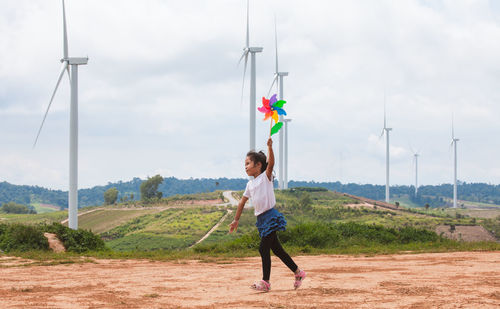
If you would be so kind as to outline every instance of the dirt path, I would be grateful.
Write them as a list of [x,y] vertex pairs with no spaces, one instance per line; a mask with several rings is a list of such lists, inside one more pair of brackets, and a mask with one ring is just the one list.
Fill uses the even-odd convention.
[[233,197],[232,192],[234,191],[224,191],[223,194],[225,198],[230,202],[226,203],[227,204],[234,206],[238,206],[239,202],[238,200]]
[[11,267],[0,268],[0,308],[255,308],[480,308],[497,308],[500,301],[500,251],[494,252],[481,252],[393,255],[370,257],[332,256],[295,256],[296,262],[308,272],[308,277],[301,288],[296,291],[292,289],[293,278],[288,270],[274,256],[271,280],[273,291],[263,294],[250,290],[249,285],[260,276],[260,258],[249,258],[222,263],[212,263],[192,261],[182,261],[178,263],[137,260],[98,260],[94,263],[49,266]]
[[52,233],[47,233],[48,232],[44,233],[44,235],[47,239],[49,244],[50,249],[57,253],[66,251],[64,246],[60,240],[58,239],[56,234]]

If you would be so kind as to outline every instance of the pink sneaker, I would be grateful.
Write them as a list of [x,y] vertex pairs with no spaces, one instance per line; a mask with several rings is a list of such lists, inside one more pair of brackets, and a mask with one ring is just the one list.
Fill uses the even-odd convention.
[[271,288],[271,284],[263,280],[260,281],[256,282],[250,287],[253,289],[259,291],[265,292],[269,292]]
[[303,281],[306,277],[306,273],[302,270],[297,274],[295,274],[295,277],[294,288],[297,289],[300,287]]

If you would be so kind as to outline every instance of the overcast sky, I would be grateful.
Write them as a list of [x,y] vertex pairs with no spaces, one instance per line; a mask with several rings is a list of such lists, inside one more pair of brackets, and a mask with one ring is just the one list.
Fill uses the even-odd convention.
[[[289,178],[295,180],[332,181],[385,184],[385,140],[379,137],[383,126],[384,91],[386,95],[387,124],[391,128],[391,184],[410,184],[414,183],[413,150],[419,150],[419,184],[453,183],[453,158],[450,146],[452,113],[458,142],[458,177],[461,181],[500,183],[500,15],[500,3],[496,1],[409,1],[255,0],[250,2],[250,45],[264,47],[263,53],[257,55],[257,98],[267,94],[274,73],[274,14],[277,20],[280,71],[289,71],[284,87],[287,114],[293,119],[289,127]],[[165,177],[189,178],[244,177],[244,158],[249,146],[249,80],[247,75],[243,104],[241,98],[243,66],[238,64],[245,42],[246,0],[135,1],[123,0],[71,0],[66,3],[70,57],[89,56],[88,65],[79,67],[79,187],[84,188],[116,181],[159,174]],[[36,147],[32,147],[60,69],[62,53],[62,8],[59,0],[1,0],[0,16],[0,181],[68,190],[69,81],[64,77]],[[257,111],[257,148],[266,149],[268,124]]]

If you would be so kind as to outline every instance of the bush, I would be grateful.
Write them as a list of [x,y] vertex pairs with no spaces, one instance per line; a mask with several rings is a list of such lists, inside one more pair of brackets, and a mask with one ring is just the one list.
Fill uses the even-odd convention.
[[279,236],[282,241],[290,245],[301,247],[309,246],[317,248],[323,248],[336,245],[340,238],[340,234],[334,229],[332,224],[318,224],[322,227],[315,223],[304,223],[281,233]]
[[1,249],[7,252],[14,250],[18,251],[41,250],[48,250],[49,248],[48,240],[43,235],[43,230],[41,226],[34,226],[18,224],[0,224],[0,249]]
[[0,249],[7,252],[14,250],[19,251],[42,250],[49,250],[49,245],[48,241],[44,234],[46,232],[55,233],[62,242],[67,251],[71,251],[80,253],[85,251],[94,250],[102,250],[106,249],[104,242],[99,236],[94,234],[90,231],[84,230],[73,230],[58,223],[54,223],[50,225],[43,224],[37,225],[9,224],[0,224]]
[[406,244],[412,242],[433,242],[438,240],[441,238],[434,232],[422,229],[418,229],[413,227],[404,227],[399,230],[399,243]]
[[[442,237],[433,232],[422,229],[418,229],[411,227],[406,227],[398,229],[388,228],[378,225],[370,225],[351,222],[345,223],[327,223],[311,222],[309,223],[303,223],[279,233],[279,237],[282,243],[288,246],[300,248],[300,251],[305,253],[310,252],[312,248],[320,248],[318,249],[341,247],[362,246],[396,244],[407,244],[413,242],[421,243],[439,241]],[[260,241],[259,234],[255,230],[236,239],[224,243],[199,245],[194,248],[195,252],[210,252],[214,253],[229,252],[244,249],[258,249]]]
[[325,248],[339,246],[349,246],[354,244],[361,245],[369,243],[388,244],[394,243],[399,244],[407,244],[411,242],[432,242],[441,239],[436,233],[423,229],[419,229],[411,227],[404,227],[399,229],[387,228],[380,225],[372,225],[349,222],[347,223],[303,223],[280,233],[280,238],[284,244],[301,247],[309,246],[316,248]]
[[103,240],[99,236],[95,234],[90,231],[81,229],[75,230],[69,228],[59,223],[52,223],[54,224],[45,226],[45,230],[48,232],[55,233],[59,239],[60,239],[67,251],[71,251],[79,253],[92,250],[94,251],[105,250],[106,248]]

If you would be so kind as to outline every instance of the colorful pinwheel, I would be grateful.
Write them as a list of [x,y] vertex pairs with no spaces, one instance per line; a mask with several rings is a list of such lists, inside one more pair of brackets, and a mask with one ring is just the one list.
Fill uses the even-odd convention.
[[[283,106],[287,102],[283,100],[277,100],[277,96],[275,93],[270,99],[262,98],[262,107],[257,108],[259,111],[265,114],[264,121],[271,118],[271,123],[270,136],[276,133],[280,130],[283,125],[283,123],[279,121],[278,115],[286,115],[285,109],[284,111]],[[276,125],[272,126],[272,121],[273,119]]]

